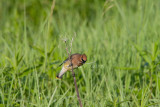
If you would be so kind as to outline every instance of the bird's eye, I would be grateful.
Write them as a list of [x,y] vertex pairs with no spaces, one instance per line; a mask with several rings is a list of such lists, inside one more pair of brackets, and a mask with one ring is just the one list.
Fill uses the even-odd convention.
[[87,62],[83,60],[83,58],[81,59],[83,63]]

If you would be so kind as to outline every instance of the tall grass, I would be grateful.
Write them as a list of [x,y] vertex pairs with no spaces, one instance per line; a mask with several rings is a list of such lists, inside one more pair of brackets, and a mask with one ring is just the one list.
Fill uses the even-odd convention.
[[135,0],[131,1],[125,0],[121,1],[115,0],[56,0],[52,17],[51,12],[52,1],[32,0],[9,0],[11,1],[1,0],[0,3],[0,83],[0,106],[21,106],[33,107],[62,106],[79,106],[74,86],[74,83],[71,72],[67,72],[64,76],[62,80],[56,80],[56,75],[62,68],[57,66],[68,56],[65,49],[65,45],[62,39],[67,39],[67,43],[70,43],[72,36],[77,35],[72,44],[72,53],[85,53],[88,58],[87,63],[81,67],[75,70],[76,78],[83,106],[86,107],[104,107],[108,106],[119,107],[130,107],[159,106],[160,104],[160,66],[159,68],[160,60],[160,29],[159,31],[160,21],[160,0]]

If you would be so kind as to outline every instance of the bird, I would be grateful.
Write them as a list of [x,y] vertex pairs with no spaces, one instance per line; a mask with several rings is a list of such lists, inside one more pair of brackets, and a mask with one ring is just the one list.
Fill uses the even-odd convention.
[[87,56],[84,54],[75,53],[75,54],[70,55],[70,57],[69,57],[60,64],[59,66],[63,65],[61,71],[60,72],[56,77],[57,79],[61,79],[65,72],[73,70],[72,69],[73,66],[73,69],[78,68],[78,67],[83,65],[87,60]]

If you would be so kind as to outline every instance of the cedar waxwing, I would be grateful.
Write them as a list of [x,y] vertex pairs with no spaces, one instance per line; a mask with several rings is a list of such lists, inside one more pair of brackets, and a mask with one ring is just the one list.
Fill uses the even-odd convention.
[[[73,65],[73,69],[78,68],[78,67],[83,65],[87,60],[87,56],[85,54],[81,54],[75,53],[77,54],[72,54],[69,59],[68,57],[61,65],[60,63],[60,67],[63,63],[63,66],[60,72],[57,76],[56,78],[60,78],[58,79],[62,78],[63,74],[67,71],[73,70],[72,69],[72,68]],[[72,61],[72,67],[71,65],[71,62],[69,61]]]

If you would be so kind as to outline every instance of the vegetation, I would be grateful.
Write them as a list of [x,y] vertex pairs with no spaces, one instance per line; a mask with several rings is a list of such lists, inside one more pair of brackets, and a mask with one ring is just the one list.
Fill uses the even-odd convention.
[[0,3],[0,81],[0,106],[5,107],[19,107],[37,107],[60,107],[74,107],[79,105],[75,90],[73,78],[71,72],[67,72],[61,81],[55,78],[60,69],[59,64],[68,57],[65,47],[64,39],[67,40],[68,49],[73,36],[74,40],[72,44],[72,53],[85,53],[88,58],[87,62],[81,67],[75,70],[75,74],[80,95],[82,103],[84,107],[133,107],[160,106],[160,29],[160,1],[158,0],[74,0],[56,0],[55,3],[51,0],[1,0]]

